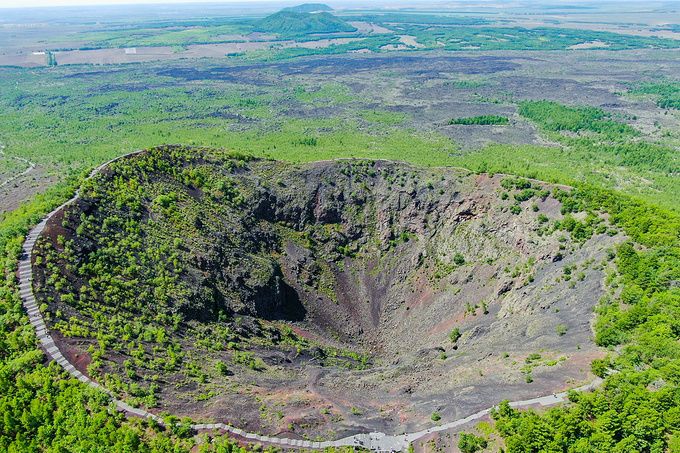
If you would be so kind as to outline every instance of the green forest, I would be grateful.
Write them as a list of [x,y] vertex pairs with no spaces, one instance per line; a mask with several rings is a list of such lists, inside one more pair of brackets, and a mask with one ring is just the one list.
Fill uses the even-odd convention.
[[593,372],[606,380],[601,389],[591,393],[572,393],[569,397],[572,405],[551,409],[542,415],[532,411],[518,411],[503,403],[492,415],[499,433],[505,439],[508,452],[594,452],[604,451],[621,452],[631,451],[652,452],[675,451],[680,447],[679,425],[680,419],[680,343],[680,291],[673,284],[680,276],[680,217],[676,214],[591,187],[580,187],[564,200],[563,211],[582,203],[587,209],[607,211],[615,223],[623,228],[632,240],[618,247],[615,258],[619,273],[610,277],[610,293],[602,299],[597,310],[596,343],[611,350],[608,358],[595,360],[592,364]]
[[629,92],[633,94],[651,95],[656,101],[657,105],[661,108],[666,108],[680,110],[680,83],[676,81],[666,81],[662,82],[651,82],[643,83],[633,87]]
[[480,116],[461,118],[456,118],[449,120],[448,124],[451,125],[506,125],[509,123],[509,119],[506,117],[495,115],[480,115]]

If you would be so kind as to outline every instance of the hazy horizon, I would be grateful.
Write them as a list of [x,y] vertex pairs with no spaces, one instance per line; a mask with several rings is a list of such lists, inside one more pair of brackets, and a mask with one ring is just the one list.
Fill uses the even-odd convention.
[[[141,2],[134,0],[6,0],[0,0],[0,8],[39,8],[85,6],[117,6],[172,5],[197,3],[198,4],[212,4],[251,5],[255,3],[277,5],[285,5],[307,3],[319,3],[314,0],[277,0],[223,0],[217,1],[195,0],[145,0]],[[553,0],[539,1],[469,0],[448,1],[438,0],[404,0],[382,1],[368,0],[363,2],[354,0],[321,2],[333,5],[350,5],[355,6],[359,5],[368,6],[373,5],[401,7],[417,4],[441,4],[451,8],[456,5],[481,6],[495,5],[506,2],[508,6],[515,6],[519,4],[562,4],[566,5],[573,4],[594,3],[598,4],[609,3],[633,2],[637,0],[623,0],[619,2],[608,1],[598,2],[587,0]],[[664,3],[662,2],[649,2],[653,3]]]
[[286,1],[279,2],[268,0],[251,0],[247,1],[241,0],[224,0],[211,2],[203,0],[145,0],[141,3],[134,0],[32,0],[28,1],[14,0],[2,0],[0,3],[0,8],[21,8],[75,6],[102,6],[133,5],[137,6],[146,5],[159,5],[172,4],[195,3],[213,3],[218,4],[222,3],[237,4],[247,4],[255,2],[262,3],[291,3]]

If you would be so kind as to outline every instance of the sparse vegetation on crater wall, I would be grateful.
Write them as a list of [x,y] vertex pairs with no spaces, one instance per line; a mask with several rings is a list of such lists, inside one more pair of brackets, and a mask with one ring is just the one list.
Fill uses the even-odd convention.
[[[378,409],[404,397],[414,413],[408,426],[419,427],[441,410],[444,417],[459,406],[452,404],[441,409],[423,398],[445,399],[466,385],[494,385],[502,369],[504,391],[533,392],[579,372],[571,369],[569,358],[592,353],[588,316],[601,291],[605,250],[620,240],[617,230],[596,213],[586,214],[567,190],[520,178],[480,175],[439,168],[426,169],[389,161],[343,160],[295,165],[210,149],[167,146],[115,163],[82,187],[81,199],[49,224],[36,261],[37,284],[51,326],[59,332],[65,345],[89,356],[88,372],[111,388],[144,406],[165,408],[181,415],[189,408],[203,416],[242,420],[248,427],[275,431],[290,423],[309,434],[326,432],[329,419],[313,407],[329,407],[348,418],[333,429],[350,429],[353,425],[393,430],[393,412]],[[510,344],[517,359],[540,351],[545,360],[531,361],[531,370],[518,361],[500,357]],[[297,389],[306,403],[287,401],[278,391]],[[264,417],[262,405],[282,411],[289,417]],[[431,385],[432,376],[455,371],[456,377]],[[357,384],[367,389],[360,399],[347,399]],[[387,383],[398,392],[385,397]],[[355,411],[371,415],[358,420]]]

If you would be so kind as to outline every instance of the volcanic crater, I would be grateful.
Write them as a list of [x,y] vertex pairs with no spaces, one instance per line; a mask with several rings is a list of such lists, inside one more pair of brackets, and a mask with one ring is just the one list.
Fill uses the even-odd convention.
[[57,341],[69,357],[87,357],[81,370],[136,404],[201,421],[223,421],[251,431],[325,438],[372,430],[395,434],[431,426],[434,412],[447,422],[500,402],[541,396],[589,381],[589,362],[602,354],[592,343],[593,306],[605,292],[604,277],[610,265],[612,248],[624,238],[597,213],[573,212],[569,219],[597,230],[590,238],[578,239],[559,225],[565,219],[562,201],[571,189],[509,176],[482,174],[451,168],[423,168],[400,162],[350,159],[296,164],[242,156],[220,150],[165,145],[116,162],[85,183],[79,199],[51,219],[37,246],[35,287]]

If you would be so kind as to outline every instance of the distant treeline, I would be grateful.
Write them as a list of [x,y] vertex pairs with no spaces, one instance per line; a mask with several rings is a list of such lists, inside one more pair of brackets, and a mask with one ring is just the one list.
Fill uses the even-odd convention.
[[448,124],[451,125],[505,125],[509,124],[509,120],[507,117],[495,115],[482,115],[478,116],[461,118],[457,118],[449,120]]

